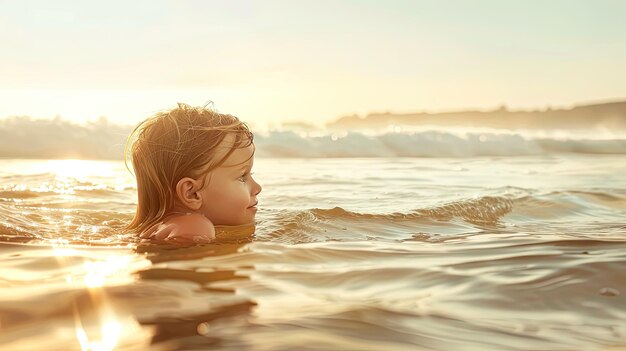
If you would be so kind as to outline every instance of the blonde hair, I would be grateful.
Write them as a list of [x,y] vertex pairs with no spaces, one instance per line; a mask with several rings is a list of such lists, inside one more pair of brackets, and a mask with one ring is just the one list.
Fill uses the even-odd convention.
[[[127,141],[124,157],[127,169],[130,158],[137,182],[138,204],[135,216],[126,228],[140,233],[162,220],[176,203],[176,185],[180,179],[187,177],[196,178],[213,170],[222,165],[237,148],[243,148],[253,145],[253,136],[246,124],[234,116],[220,113],[206,106],[202,107],[194,107],[180,103],[176,109],[158,113],[142,122],[131,133]],[[217,152],[227,135],[234,135],[234,141],[227,146],[221,146],[229,148],[225,155],[218,157]]]

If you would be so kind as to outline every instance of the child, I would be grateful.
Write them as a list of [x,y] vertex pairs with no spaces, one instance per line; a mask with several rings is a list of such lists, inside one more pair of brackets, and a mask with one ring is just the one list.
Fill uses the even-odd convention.
[[233,225],[253,224],[257,208],[257,196],[261,191],[261,187],[252,177],[251,171],[254,159],[253,135],[246,125],[233,116],[216,112],[205,107],[193,107],[179,103],[177,108],[157,114],[139,124],[130,135],[125,154],[127,162],[130,155],[137,182],[138,204],[135,216],[127,228],[132,230],[144,239],[208,242],[215,238],[215,225]]

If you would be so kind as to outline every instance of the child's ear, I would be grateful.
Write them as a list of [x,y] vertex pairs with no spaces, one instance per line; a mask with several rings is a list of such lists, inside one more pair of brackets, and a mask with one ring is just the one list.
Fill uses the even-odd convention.
[[191,210],[197,210],[201,207],[202,203],[202,199],[198,191],[200,190],[200,186],[199,182],[189,177],[180,179],[176,186],[176,192],[178,199],[183,205]]

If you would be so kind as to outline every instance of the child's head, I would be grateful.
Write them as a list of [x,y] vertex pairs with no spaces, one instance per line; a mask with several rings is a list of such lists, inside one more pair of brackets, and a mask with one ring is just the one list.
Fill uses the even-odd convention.
[[186,212],[202,213],[216,225],[239,225],[253,222],[256,211],[256,196],[261,190],[260,185],[253,180],[250,173],[254,159],[253,135],[246,125],[233,116],[219,113],[210,109],[179,104],[174,110],[159,113],[139,124],[131,134],[128,141],[125,156],[131,159],[137,181],[138,203],[136,215],[127,228],[141,232],[172,214]]

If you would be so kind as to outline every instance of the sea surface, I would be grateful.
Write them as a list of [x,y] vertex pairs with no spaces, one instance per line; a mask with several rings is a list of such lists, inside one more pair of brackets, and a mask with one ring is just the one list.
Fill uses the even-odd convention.
[[121,161],[0,159],[0,350],[516,350],[626,350],[626,157],[622,142],[613,142],[607,154],[566,152],[556,149],[498,155],[497,144],[491,155],[475,156],[461,153],[461,157],[286,158],[257,157],[254,177],[263,185],[254,232],[222,227],[215,243],[191,247],[143,244],[125,230],[137,204],[134,180]]

